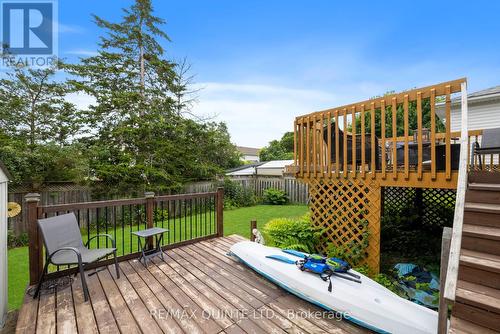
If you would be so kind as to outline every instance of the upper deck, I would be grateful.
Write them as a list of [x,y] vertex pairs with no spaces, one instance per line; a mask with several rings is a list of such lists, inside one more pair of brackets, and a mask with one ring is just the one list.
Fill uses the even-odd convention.
[[[287,169],[298,178],[306,180],[311,179],[360,178],[377,182],[381,186],[395,186],[429,188],[456,188],[457,183],[460,148],[460,132],[450,132],[451,99],[453,94],[461,94],[461,85],[467,81],[463,78],[457,80],[395,94],[388,95],[357,103],[321,111],[297,117],[294,124],[295,141],[294,164]],[[473,130],[468,132],[469,169],[498,169],[499,156],[483,156],[481,165],[477,156],[470,160],[471,145],[481,141],[482,130]],[[445,109],[444,119],[440,119],[436,114],[436,105],[444,101]]]

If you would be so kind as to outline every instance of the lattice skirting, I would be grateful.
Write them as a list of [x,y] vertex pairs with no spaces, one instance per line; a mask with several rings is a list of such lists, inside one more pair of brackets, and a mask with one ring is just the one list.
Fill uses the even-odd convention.
[[423,189],[396,187],[386,187],[383,189],[384,197],[383,207],[391,213],[403,212],[409,208],[415,209],[419,214],[423,224],[428,225],[433,225],[452,226],[456,194],[456,190],[452,189],[439,189],[435,188]]
[[[314,225],[322,228],[327,241],[333,243],[336,247],[349,245],[349,246],[366,244],[362,238],[368,238],[368,243],[363,260],[356,265],[367,264],[373,273],[379,273],[380,255],[380,243],[381,189],[379,184],[368,179],[346,179],[340,178],[328,180],[309,180],[310,206],[312,221]],[[326,253],[327,242],[322,245]]]

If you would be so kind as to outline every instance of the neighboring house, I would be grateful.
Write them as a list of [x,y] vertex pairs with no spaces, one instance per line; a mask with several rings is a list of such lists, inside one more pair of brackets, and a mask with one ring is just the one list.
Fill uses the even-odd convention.
[[231,169],[226,171],[226,176],[237,177],[243,177],[254,176],[256,173],[256,167],[257,167],[263,164],[264,163],[251,163],[253,164],[248,164]]
[[264,163],[256,168],[256,175],[261,176],[283,176],[284,170],[285,172],[285,167],[294,163],[294,160],[273,160],[275,161],[271,161]]
[[242,160],[252,162],[259,162],[259,153],[260,149],[256,148],[247,147],[237,146],[237,150],[242,154]]
[[[500,86],[490,88],[468,94],[468,126],[469,130],[475,130],[500,127]],[[460,112],[461,108],[460,103],[461,103],[460,98],[453,98],[451,101],[451,131],[460,131],[461,117]],[[444,103],[438,103],[436,106],[436,112],[441,119],[444,119],[445,109]]]
[[8,274],[7,265],[7,232],[8,228],[7,221],[8,182],[10,178],[10,175],[4,165],[0,161],[0,329],[4,326],[8,309],[8,295],[7,272]]
[[245,165],[232,169],[226,171],[226,176],[237,177],[262,176],[273,176],[282,177],[285,170],[285,167],[294,163],[294,160],[275,160],[273,161],[256,163],[252,164]]

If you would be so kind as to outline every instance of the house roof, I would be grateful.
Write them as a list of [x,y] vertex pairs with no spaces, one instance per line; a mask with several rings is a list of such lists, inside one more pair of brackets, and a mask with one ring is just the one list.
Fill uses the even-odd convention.
[[241,146],[237,146],[236,149],[244,155],[254,155],[258,156],[259,154],[260,149],[256,148],[246,147]]
[[[474,102],[492,99],[493,98],[500,98],[500,85],[478,91],[470,93],[467,96],[469,102]],[[452,104],[459,103],[461,102],[461,98],[462,97],[458,96],[451,99]],[[435,104],[438,106],[444,106],[444,102],[442,102]]]
[[468,98],[480,97],[481,96],[486,96],[494,94],[500,94],[500,85],[498,86],[497,86],[489,88],[475,92],[468,94]]
[[12,178],[11,174],[9,172],[6,167],[2,162],[1,160],[0,162],[0,170],[4,173],[7,178],[7,179],[11,180]]
[[254,167],[254,168],[263,164],[263,162],[257,162],[255,163],[246,164],[230,169],[226,170],[226,174],[228,174],[237,171],[249,168],[250,167]]
[[226,173],[226,175],[231,176],[242,176],[251,175],[255,175],[256,168],[251,166],[250,167]]
[[257,167],[257,169],[261,169],[265,168],[270,169],[280,169],[285,168],[285,166],[293,164],[294,160],[274,160],[272,161],[266,162],[261,165]]

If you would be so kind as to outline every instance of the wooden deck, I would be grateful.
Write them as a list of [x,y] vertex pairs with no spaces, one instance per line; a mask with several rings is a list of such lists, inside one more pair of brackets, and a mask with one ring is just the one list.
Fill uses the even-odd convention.
[[196,243],[167,251],[165,262],[158,258],[146,268],[135,259],[119,263],[123,275],[117,280],[112,267],[88,277],[90,301],[85,304],[80,283],[77,276],[71,287],[49,295],[43,295],[38,301],[27,295],[18,318],[17,333],[163,333],[364,333],[368,331],[348,322],[330,317],[316,317],[314,313],[324,311],[284,291],[226,255],[230,246],[242,238],[238,236],[230,236]]

